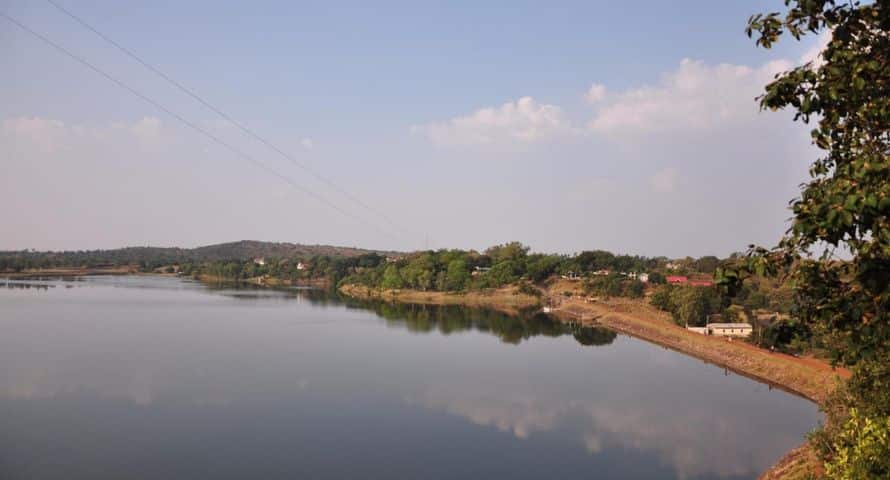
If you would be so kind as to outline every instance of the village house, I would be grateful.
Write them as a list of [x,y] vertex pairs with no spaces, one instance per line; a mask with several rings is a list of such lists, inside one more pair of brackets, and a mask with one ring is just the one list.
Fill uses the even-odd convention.
[[685,276],[667,276],[666,279],[667,283],[674,285],[688,285],[696,287],[708,287],[714,285],[714,281],[709,277],[698,276],[692,278]]
[[647,273],[639,273],[637,277],[637,278],[640,282],[647,283],[649,282],[649,274]]
[[576,281],[581,279],[581,277],[574,272],[570,271],[560,277],[567,280]]
[[753,327],[747,323],[712,323],[707,325],[708,330],[710,335],[730,337],[747,337],[751,335],[753,331]]
[[259,257],[253,259],[253,262],[258,265],[265,265],[266,263],[264,259],[265,258]]
[[751,335],[753,331],[753,327],[747,323],[709,323],[702,327],[685,326],[687,330],[704,335],[708,335],[728,337],[747,337]]
[[611,272],[609,270],[605,269],[601,269],[601,270],[594,271],[593,274],[595,276],[606,276],[610,275]]
[[298,262],[296,266],[296,269],[299,270],[306,270],[308,267],[309,266],[305,264],[302,262]]
[[475,277],[489,272],[491,269],[490,267],[486,267],[476,266],[472,272],[471,271],[471,276]]

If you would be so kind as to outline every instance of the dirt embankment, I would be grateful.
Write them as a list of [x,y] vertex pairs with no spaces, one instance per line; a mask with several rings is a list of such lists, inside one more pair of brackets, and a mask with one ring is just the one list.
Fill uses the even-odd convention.
[[483,291],[463,292],[428,292],[413,290],[388,290],[374,289],[360,285],[344,285],[339,288],[341,293],[353,297],[363,299],[377,299],[405,303],[439,305],[458,305],[493,309],[510,314],[514,314],[526,309],[540,307],[540,301],[538,297],[522,293],[515,287],[507,287]]
[[758,379],[800,395],[820,404],[838,384],[839,379],[850,374],[844,370],[836,370],[826,363],[816,359],[795,357],[758,348],[743,341],[703,335],[689,331],[674,324],[669,314],[657,310],[641,301],[615,299],[586,303],[582,300],[566,299],[552,311],[555,315],[566,320],[602,325],[664,346]]
[[[804,397],[820,404],[851,373],[844,369],[835,369],[825,362],[814,358],[802,358],[764,350],[740,340],[706,336],[689,331],[675,324],[669,314],[658,310],[642,299],[636,300],[619,298],[590,300],[581,295],[579,282],[556,280],[543,289],[543,303],[551,307],[552,314],[565,321],[604,326],[684,353]],[[519,293],[514,286],[487,292],[451,293],[402,290],[375,290],[362,286],[348,285],[340,288],[342,293],[359,298],[375,298],[398,302],[446,305],[458,304],[467,306],[491,308],[510,313],[539,306],[542,302],[538,297]],[[795,480],[808,478],[811,473],[818,474],[821,469],[817,457],[807,443],[785,454],[779,462],[760,477],[764,480]]]
[[[768,351],[739,340],[731,341],[725,338],[704,336],[676,325],[669,314],[658,310],[645,301],[619,298],[590,300],[580,295],[577,282],[555,281],[545,289],[547,302],[552,306],[553,314],[567,321],[601,325],[678,351],[724,367],[740,374],[754,378],[799,395],[819,404],[851,374],[848,370],[832,367],[824,361],[815,358],[797,357]],[[760,480],[801,480],[821,475],[821,464],[808,442],[786,454],[772,467],[761,475]]]

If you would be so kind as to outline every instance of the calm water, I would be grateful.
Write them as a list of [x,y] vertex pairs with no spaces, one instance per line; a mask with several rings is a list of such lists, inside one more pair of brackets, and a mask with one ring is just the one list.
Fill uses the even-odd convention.
[[801,440],[821,419],[814,404],[665,349],[604,330],[576,329],[539,317],[519,319],[479,311],[344,304],[310,292],[210,289],[195,283],[168,278],[106,277],[81,280],[0,284],[0,479],[21,479],[424,478],[486,478],[721,479],[752,478]]

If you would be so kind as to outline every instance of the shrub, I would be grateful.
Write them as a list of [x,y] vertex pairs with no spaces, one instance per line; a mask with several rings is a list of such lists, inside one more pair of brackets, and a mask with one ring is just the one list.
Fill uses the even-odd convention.
[[856,480],[870,478],[890,478],[890,417],[883,417],[871,418],[861,415],[856,408],[850,410],[849,418],[835,438],[832,458],[825,464],[827,477],[839,480]]

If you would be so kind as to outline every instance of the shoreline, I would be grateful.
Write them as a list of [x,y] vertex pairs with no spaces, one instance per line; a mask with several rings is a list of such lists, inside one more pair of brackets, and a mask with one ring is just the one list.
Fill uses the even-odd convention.
[[[522,309],[508,301],[511,297],[511,288],[500,289],[495,292],[471,292],[467,293],[423,292],[408,290],[382,291],[356,285],[343,285],[338,290],[345,295],[365,299],[371,298],[403,303],[446,305],[459,304],[464,306],[490,308],[507,313],[517,313],[521,310],[540,307],[543,300],[548,303],[557,302],[550,314],[562,321],[605,327],[692,357],[802,398],[821,406],[826,399],[850,374],[849,370],[833,367],[819,359],[797,357],[760,348],[743,341],[701,335],[676,325],[668,313],[658,310],[643,299],[616,298],[589,302],[572,297],[566,298],[561,292],[576,290],[576,284],[555,281],[548,286],[542,299],[528,295],[534,302],[528,301]],[[776,463],[759,476],[759,480],[801,480],[821,471],[821,465],[808,442],[801,445],[782,455]]]
[[41,278],[64,277],[71,277],[109,275],[135,275],[140,273],[135,269],[130,267],[94,268],[88,268],[58,268],[34,270],[29,270],[17,272],[4,272],[0,273],[0,278],[13,279],[30,279]]
[[[346,284],[339,287],[338,292],[349,297],[368,300],[381,300],[406,304],[441,305],[456,305],[495,310],[512,315],[539,308],[546,304],[553,305],[550,314],[561,321],[603,327],[670,349],[805,399],[819,405],[851,374],[845,369],[836,369],[821,360],[769,351],[739,340],[705,336],[676,325],[669,314],[653,307],[644,299],[613,298],[588,301],[577,295],[577,283],[555,280],[547,283],[540,297],[519,292],[517,287],[511,286],[481,291],[455,292],[374,289],[362,285]],[[787,452],[771,467],[759,476],[759,480],[795,480],[807,478],[810,473],[821,471],[821,465],[807,441],[800,446]],[[138,272],[126,267],[114,268],[64,268],[0,274],[7,279],[20,279],[50,277],[74,277],[92,275],[149,275],[172,276],[168,274]],[[294,282],[273,278],[240,279],[238,283],[269,287],[298,285],[323,288],[328,282]],[[205,283],[230,282],[234,280],[202,275],[196,279]]]
[[[799,396],[820,405],[839,382],[850,375],[845,369],[835,369],[823,361],[813,358],[803,358],[762,349],[743,341],[703,335],[689,331],[675,324],[668,313],[656,309],[642,299],[615,298],[590,302],[575,298],[567,298],[555,292],[563,292],[568,289],[561,281],[549,288],[543,301],[556,303],[550,314],[561,321],[608,328],[690,356]],[[487,308],[513,314],[530,309],[540,308],[543,300],[534,296],[520,293],[513,287],[477,292],[426,292],[414,290],[381,290],[358,285],[346,284],[337,289],[340,293],[357,299],[374,299],[408,304],[453,305]]]
[[347,284],[339,287],[338,291],[343,294],[354,298],[366,300],[381,300],[409,304],[436,305],[459,305],[469,307],[486,308],[513,315],[517,314],[524,310],[539,308],[541,304],[541,300],[535,296],[519,292],[516,287],[506,287],[476,292],[476,291],[460,293],[450,292],[406,290],[387,290],[375,289],[361,285]]

